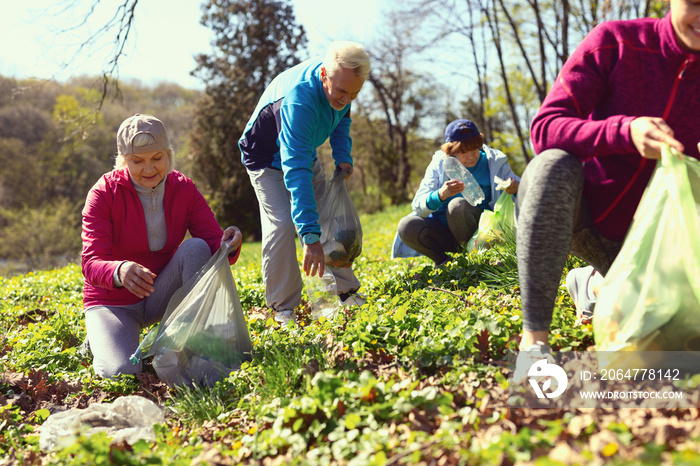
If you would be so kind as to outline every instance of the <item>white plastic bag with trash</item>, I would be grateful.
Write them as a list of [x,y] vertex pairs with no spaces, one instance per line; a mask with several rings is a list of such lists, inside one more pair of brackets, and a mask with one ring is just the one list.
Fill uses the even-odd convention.
[[228,260],[231,248],[223,244],[210,260],[186,283],[172,296],[162,321],[148,333],[131,359],[134,363],[143,358],[154,356],[153,365],[159,378],[172,387],[182,385],[193,385],[212,386],[219,380],[240,367],[242,362],[250,358],[252,346],[247,326]]
[[121,396],[111,403],[94,403],[83,409],[76,408],[50,415],[40,428],[40,435],[39,444],[42,451],[65,448],[75,443],[80,435],[90,436],[100,432],[105,432],[114,442],[125,441],[130,444],[134,444],[137,440],[155,441],[154,424],[166,422],[161,408],[153,402],[141,396]]
[[320,241],[324,251],[326,265],[336,268],[350,267],[355,259],[359,256],[362,250],[362,230],[359,216],[350,196],[345,183],[345,178],[340,171],[334,175],[327,183],[325,194],[319,203],[319,224],[321,228],[321,234]]

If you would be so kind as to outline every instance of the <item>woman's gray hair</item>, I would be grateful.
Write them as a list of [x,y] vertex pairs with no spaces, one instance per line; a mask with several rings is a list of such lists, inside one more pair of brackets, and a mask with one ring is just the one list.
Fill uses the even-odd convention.
[[[150,133],[141,133],[134,136],[132,143],[134,147],[141,147],[151,145],[155,143],[155,139]],[[121,170],[127,166],[126,155],[118,154],[115,159],[114,170]],[[168,160],[168,173],[172,172],[174,168],[174,160],[175,152],[171,145],[166,149]]]
[[341,67],[354,70],[357,76],[366,80],[370,72],[370,59],[369,55],[364,49],[363,45],[357,42],[345,41],[334,41],[329,46],[322,65],[325,69],[328,76],[332,77]]

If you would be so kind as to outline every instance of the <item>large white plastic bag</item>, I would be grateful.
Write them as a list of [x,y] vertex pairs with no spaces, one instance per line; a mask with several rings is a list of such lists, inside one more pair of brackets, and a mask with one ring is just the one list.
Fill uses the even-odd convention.
[[700,161],[684,156],[666,147],[636,211],[633,222],[621,250],[606,276],[600,290],[593,321],[596,349],[600,351],[676,351],[700,351],[700,219],[698,212],[700,201]]
[[40,438],[39,443],[41,450],[46,452],[56,449],[63,449],[78,442],[80,433],[90,436],[99,432],[105,432],[114,442],[127,441],[130,445],[142,439],[151,442],[156,440],[153,424],[166,422],[161,408],[153,402],[143,397],[132,395],[119,397],[113,403],[94,403],[83,409],[77,408],[51,414],[40,428]]
[[170,386],[195,384],[211,386],[222,377],[239,368],[242,362],[250,358],[252,346],[247,326],[228,260],[231,249],[223,244],[210,260],[186,283],[172,296],[162,320],[144,339],[132,358],[132,362],[154,355],[153,365],[160,379]]
[[326,265],[336,268],[350,267],[355,259],[359,256],[362,250],[362,230],[359,216],[350,196],[345,183],[345,177],[341,175],[335,175],[327,183],[326,190],[319,204],[319,222],[322,233],[320,239],[324,252]]

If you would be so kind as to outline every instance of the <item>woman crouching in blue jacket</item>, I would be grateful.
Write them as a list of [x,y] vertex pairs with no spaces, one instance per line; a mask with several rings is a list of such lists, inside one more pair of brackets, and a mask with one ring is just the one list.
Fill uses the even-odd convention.
[[[516,194],[520,179],[511,169],[506,155],[485,145],[483,136],[473,122],[464,118],[450,122],[445,131],[445,143],[436,151],[412,202],[412,213],[400,220],[392,251],[392,257],[412,257],[423,254],[433,260],[436,266],[442,265],[450,260],[447,252],[458,252],[461,245],[466,245],[478,228],[479,219],[484,209],[493,210],[494,205],[501,193],[497,188],[496,177],[509,183],[504,192],[510,194]],[[483,192],[483,201],[476,205],[471,205],[464,196],[465,185],[462,181],[449,178],[445,173],[445,160],[454,156],[471,174]]]

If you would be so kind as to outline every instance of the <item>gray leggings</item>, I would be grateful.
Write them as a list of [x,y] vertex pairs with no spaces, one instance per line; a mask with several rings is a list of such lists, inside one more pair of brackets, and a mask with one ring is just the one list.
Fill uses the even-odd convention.
[[134,374],[142,371],[142,363],[132,364],[129,359],[138,347],[140,333],[142,329],[160,321],[163,317],[171,296],[209,260],[211,253],[208,245],[203,239],[191,238],[182,243],[167,266],[158,274],[154,286],[155,291],[151,295],[132,305],[118,306],[91,306],[85,310],[85,319],[87,335],[93,357],[93,365],[96,374],[104,378],[122,374]]
[[524,329],[531,331],[548,331],[551,323],[554,304],[564,265],[570,253],[587,262],[605,276],[623,243],[603,238],[593,225],[589,208],[582,194],[584,177],[581,161],[573,155],[558,149],[545,151],[533,158],[525,170],[518,191],[517,251],[524,325]]
[[403,242],[418,252],[432,259],[436,264],[440,264],[448,259],[447,252],[457,252],[460,245],[465,245],[476,231],[482,210],[477,207],[471,206],[463,197],[456,197],[449,202],[447,210],[447,217],[448,227],[435,218],[425,218],[412,214],[400,219],[398,226],[398,234]]

